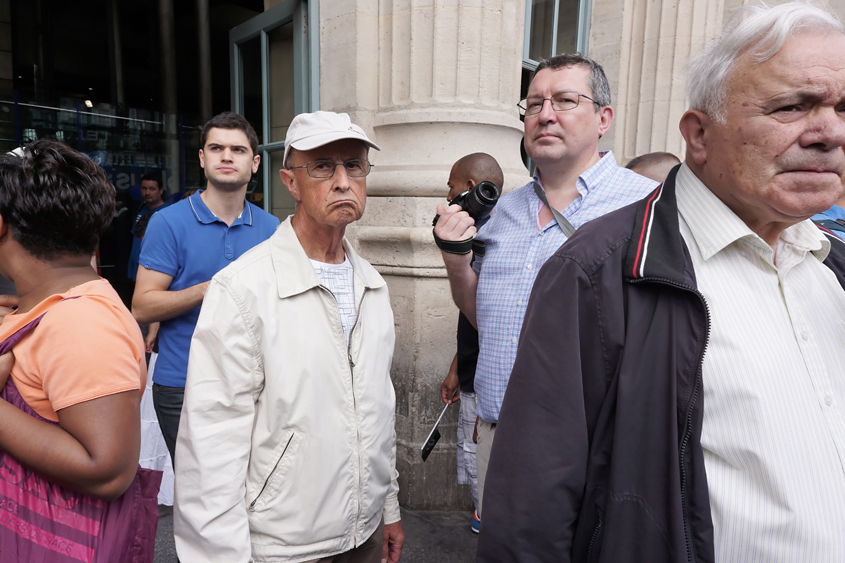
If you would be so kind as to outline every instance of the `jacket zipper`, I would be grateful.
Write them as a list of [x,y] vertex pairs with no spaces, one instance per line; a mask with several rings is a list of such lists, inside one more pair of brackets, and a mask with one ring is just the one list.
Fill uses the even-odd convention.
[[287,450],[291,443],[295,433],[291,433],[287,443],[279,458],[264,483],[260,491],[253,501],[249,504],[249,511],[254,513],[256,502],[260,499],[264,492],[269,482],[272,478],[282,460],[283,460]]
[[[351,346],[354,332],[359,323],[364,300],[367,292],[365,287],[357,314],[355,322],[350,332],[349,342],[346,350],[350,373],[350,389],[352,394],[353,404],[353,411],[356,418],[355,422],[356,434],[356,451],[358,459],[358,493],[356,496],[357,507],[356,508],[355,527],[356,533],[360,519],[361,507],[361,502],[360,498],[363,490],[362,477],[361,446],[360,432],[357,421],[357,401],[354,389],[354,371],[355,363],[352,358],[351,353]],[[331,290],[321,284],[320,287],[331,295],[334,301],[337,314],[341,324],[341,332],[342,330],[342,320],[340,316],[340,312],[337,306],[337,300]],[[358,542],[354,541],[355,547],[358,547]]]
[[596,542],[603,526],[603,518],[601,514],[599,514],[599,520],[597,525],[592,535],[588,550],[586,562],[589,563],[592,561],[592,557]]
[[[355,422],[356,434],[356,448],[358,460],[358,489],[356,519],[356,535],[359,526],[361,511],[361,497],[363,490],[360,429],[358,425],[357,416],[357,401],[354,389],[354,370],[355,364],[351,355],[351,348],[353,337],[355,330],[358,325],[363,307],[363,302],[366,296],[367,291],[365,287],[357,314],[355,322],[350,332],[349,342],[347,346],[347,353],[350,369],[350,383],[352,392],[353,404],[353,411],[356,418]],[[358,546],[357,540],[354,546]]]
[[681,478],[681,496],[684,521],[684,530],[687,553],[687,559],[689,563],[695,563],[695,559],[690,532],[688,499],[687,494],[687,474],[684,461],[687,447],[691,438],[692,428],[692,415],[702,383],[702,364],[710,338],[711,327],[709,307],[703,295],[695,287],[664,278],[654,277],[648,277],[630,280],[630,283],[647,282],[657,282],[691,292],[696,295],[704,306],[706,316],[705,337],[704,345],[699,355],[698,366],[691,399],[686,414],[684,434],[679,450],[679,458]]

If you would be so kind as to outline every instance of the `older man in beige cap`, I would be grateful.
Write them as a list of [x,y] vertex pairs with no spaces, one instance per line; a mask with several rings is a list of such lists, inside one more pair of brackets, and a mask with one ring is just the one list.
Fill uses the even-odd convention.
[[182,561],[227,562],[268,561],[354,563],[398,562],[404,539],[397,498],[398,488],[395,465],[394,392],[389,373],[395,340],[393,315],[385,280],[343,239],[346,226],[361,217],[365,206],[369,148],[379,149],[346,114],[319,112],[297,116],[288,128],[282,179],[297,202],[296,213],[281,224],[273,236],[212,278],[192,340],[184,405],[177,448],[178,465],[174,519],[177,551]]

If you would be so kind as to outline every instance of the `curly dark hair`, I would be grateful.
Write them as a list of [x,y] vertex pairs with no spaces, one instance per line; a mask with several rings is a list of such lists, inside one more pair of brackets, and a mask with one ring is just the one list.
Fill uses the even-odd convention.
[[231,129],[241,130],[246,135],[252,150],[253,156],[257,154],[259,142],[257,135],[254,129],[246,118],[230,111],[225,111],[211,118],[204,126],[201,133],[201,148],[204,150],[209,132],[212,128]]
[[14,240],[35,257],[50,260],[67,255],[91,255],[95,250],[100,237],[112,221],[115,208],[115,188],[107,181],[104,171],[88,157],[59,142],[46,140],[31,143],[23,149],[23,157],[11,153],[0,156],[0,216],[9,227]]

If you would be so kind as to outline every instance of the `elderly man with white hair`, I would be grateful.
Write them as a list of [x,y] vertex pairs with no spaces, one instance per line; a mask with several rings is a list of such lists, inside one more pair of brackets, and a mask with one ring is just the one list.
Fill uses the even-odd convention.
[[535,283],[492,450],[478,553],[478,562],[799,562],[845,562],[845,244],[807,220],[841,196],[845,170],[845,30],[837,17],[803,2],[742,9],[730,20],[720,40],[689,66],[690,107],[679,124],[687,144],[686,161],[674,169],[663,185],[644,200],[586,224],[546,262]]

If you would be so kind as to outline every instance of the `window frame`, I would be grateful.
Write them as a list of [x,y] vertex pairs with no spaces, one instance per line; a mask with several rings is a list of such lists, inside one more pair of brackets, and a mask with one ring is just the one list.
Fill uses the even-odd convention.
[[[588,50],[589,28],[592,0],[579,0],[576,45],[577,51],[587,57]],[[526,0],[525,9],[524,35],[522,64],[524,69],[533,72],[540,62],[530,58],[529,54],[531,34],[531,19],[534,0]],[[554,11],[553,15],[551,45],[554,50],[557,45],[557,35],[560,4],[561,0],[554,0]],[[559,53],[548,53],[548,58]]]

